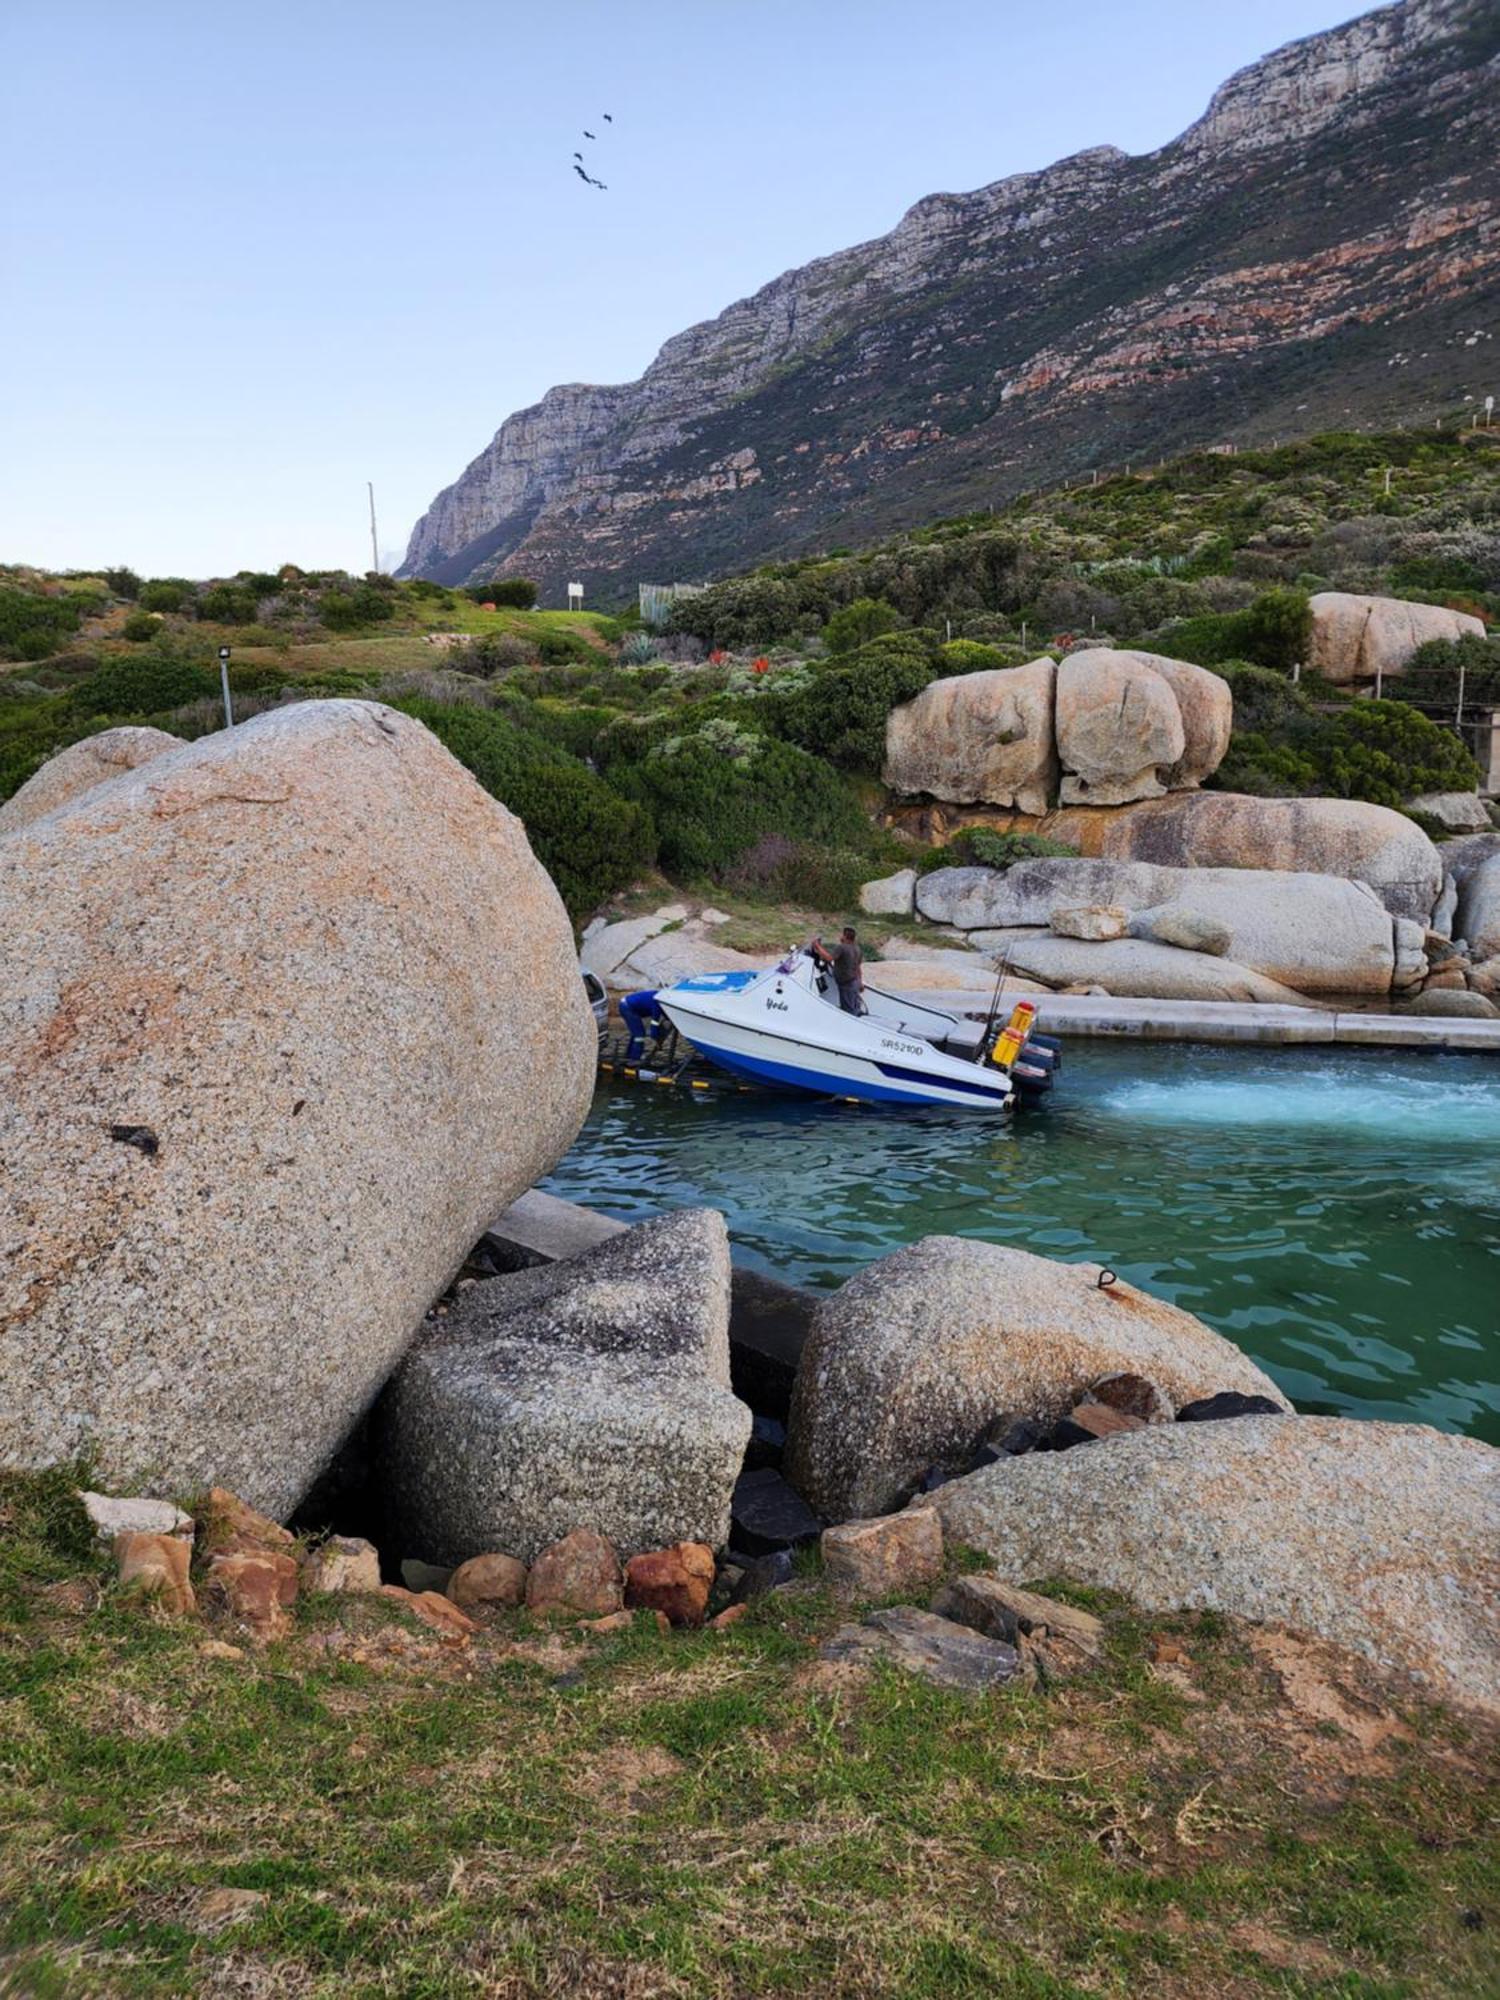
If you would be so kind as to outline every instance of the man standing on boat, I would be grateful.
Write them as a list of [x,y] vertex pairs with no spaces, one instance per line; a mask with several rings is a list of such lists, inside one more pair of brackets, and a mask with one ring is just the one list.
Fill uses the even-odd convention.
[[832,971],[838,991],[841,1009],[857,1017],[863,1012],[862,989],[862,956],[854,926],[844,926],[839,942],[831,953],[824,947],[820,938],[814,938],[810,948],[813,956]]

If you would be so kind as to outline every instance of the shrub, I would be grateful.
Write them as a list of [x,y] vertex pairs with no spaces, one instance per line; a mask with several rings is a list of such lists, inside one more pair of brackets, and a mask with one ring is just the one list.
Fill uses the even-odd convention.
[[660,657],[657,642],[652,634],[644,631],[638,631],[629,634],[621,644],[619,654],[620,664],[627,666],[642,666],[655,661]]
[[561,627],[543,628],[537,637],[537,651],[542,662],[548,665],[561,665],[573,662],[581,662],[597,667],[603,663],[599,650],[577,632]]
[[340,632],[352,631],[366,625],[390,619],[395,608],[388,594],[368,584],[361,583],[350,589],[330,589],[322,595],[318,608],[321,621],[330,630]]
[[940,672],[945,676],[956,676],[1008,667],[1011,657],[1002,647],[967,638],[960,638],[945,643],[940,650]]
[[922,874],[946,866],[980,866],[1003,870],[1022,860],[1045,858],[1076,858],[1078,849],[1033,833],[1001,830],[978,826],[961,829],[947,844],[924,855],[918,865]]
[[105,582],[114,596],[127,600],[135,600],[139,595],[142,581],[135,572],[126,566],[102,571]]
[[196,601],[195,614],[199,620],[235,625],[244,625],[254,622],[257,613],[258,597],[254,590],[242,585],[215,584],[204,591]]
[[1482,638],[1474,634],[1466,634],[1457,641],[1434,640],[1419,647],[1408,662],[1400,680],[1402,694],[1432,705],[1457,703],[1461,670],[1465,704],[1500,704],[1500,635]]
[[487,678],[512,671],[531,662],[535,657],[535,648],[515,634],[503,632],[483,635],[462,649],[457,649],[449,655],[453,667]]
[[192,586],[181,579],[154,579],[140,586],[137,600],[144,610],[167,613],[180,611],[192,595]]
[[805,687],[788,695],[771,695],[767,704],[779,733],[793,743],[814,750],[844,768],[878,774],[884,762],[886,720],[892,709],[914,698],[937,675],[930,646],[915,634],[896,634],[870,643],[859,652],[816,669]]
[[218,687],[217,675],[207,667],[170,654],[143,654],[105,662],[72,690],[72,702],[84,714],[119,716],[146,716],[160,713],[215,693]]
[[465,593],[477,604],[492,604],[499,608],[532,609],[537,603],[538,587],[534,581],[523,577],[502,577],[464,587]]
[[138,611],[126,617],[121,628],[123,637],[128,641],[138,643],[153,640],[160,634],[161,628],[159,619],[151,613]]
[[1278,588],[1260,593],[1244,611],[1200,615],[1168,626],[1158,637],[1160,651],[1210,668],[1236,659],[1271,668],[1287,669],[1306,656],[1310,632],[1310,613],[1306,594],[1293,588]]
[[724,884],[740,895],[826,911],[857,906],[860,887],[868,875],[870,863],[867,854],[846,848],[824,848],[777,833],[760,838],[723,873]]
[[654,858],[650,819],[639,804],[622,798],[574,756],[494,710],[411,699],[398,705],[424,723],[491,793],[521,818],[538,859],[551,875],[573,919],[582,919]]
[[890,604],[874,598],[860,596],[829,617],[822,635],[829,655],[842,655],[854,652],[873,640],[898,629],[903,622],[899,613]]
[[37,660],[59,651],[63,641],[77,631],[85,606],[73,596],[49,596],[30,591],[0,586],[0,657],[25,660]]

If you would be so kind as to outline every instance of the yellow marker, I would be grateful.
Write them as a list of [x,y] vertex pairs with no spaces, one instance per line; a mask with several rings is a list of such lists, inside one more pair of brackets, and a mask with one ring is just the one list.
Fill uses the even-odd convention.
[[1004,1030],[998,1035],[989,1055],[990,1063],[1008,1070],[1017,1058],[1029,1035],[1036,1016],[1036,1006],[1028,1000],[1021,1000],[1016,1006]]

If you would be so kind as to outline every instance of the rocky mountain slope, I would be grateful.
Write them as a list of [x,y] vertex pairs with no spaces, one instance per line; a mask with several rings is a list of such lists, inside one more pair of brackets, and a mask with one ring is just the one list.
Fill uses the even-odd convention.
[[1500,270],[1500,11],[1491,0],[1407,0],[1271,54],[1226,82],[1198,123],[1158,153],[1135,158],[1104,146],[966,195],[937,194],[917,204],[888,236],[799,268],[669,342],[637,383],[563,386],[505,422],[488,447],[417,522],[401,573],[449,581],[524,570],[557,592],[568,575],[586,578],[593,601],[629,595],[637,579],[695,579],[768,556],[847,542],[1007,497],[1036,483],[1218,440],[1260,441],[1329,424],[1416,421],[1494,383]]

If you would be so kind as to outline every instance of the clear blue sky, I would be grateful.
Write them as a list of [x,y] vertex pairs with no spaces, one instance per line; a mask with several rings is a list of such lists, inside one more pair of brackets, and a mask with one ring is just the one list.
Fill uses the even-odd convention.
[[[1200,114],[1219,81],[1262,52],[1362,11],[1340,0],[933,0],[552,0],[552,5],[392,0],[11,0],[0,12],[0,174],[0,560],[202,575],[280,564],[368,566],[364,480],[375,480],[383,551],[401,548],[414,518],[513,412],[559,381],[633,378],[667,337],[806,259],[886,231],[918,197],[977,186],[1102,142],[1140,153],[1164,143]],[[587,190],[568,170],[575,144],[589,154],[610,192]]]

